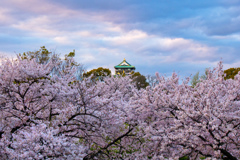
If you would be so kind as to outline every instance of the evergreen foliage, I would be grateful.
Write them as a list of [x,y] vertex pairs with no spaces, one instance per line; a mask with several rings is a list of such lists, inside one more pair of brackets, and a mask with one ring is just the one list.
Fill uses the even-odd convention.
[[138,72],[133,72],[133,74],[131,74],[131,76],[133,80],[133,81],[138,89],[145,88],[150,84],[146,81],[146,77],[143,75],[142,75]]
[[87,78],[91,76],[91,79],[95,81],[99,80],[102,81],[104,77],[109,76],[111,76],[111,70],[110,70],[106,68],[100,67],[96,69],[93,69],[85,73],[83,73],[83,77],[86,77]]
[[238,73],[240,70],[240,68],[230,68],[226,70],[224,70],[225,75],[224,79],[226,80],[227,79],[234,79],[234,78]]

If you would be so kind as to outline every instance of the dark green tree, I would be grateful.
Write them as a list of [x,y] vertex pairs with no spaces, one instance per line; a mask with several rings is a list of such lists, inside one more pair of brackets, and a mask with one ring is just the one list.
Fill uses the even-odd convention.
[[133,72],[131,76],[133,80],[133,81],[136,85],[136,86],[138,89],[145,88],[150,84],[148,83],[145,76],[140,74],[139,72]]
[[95,81],[96,80],[100,80],[102,81],[104,77],[112,75],[111,74],[111,70],[110,70],[107,68],[100,67],[96,69],[92,69],[91,71],[84,73],[83,72],[83,77],[88,77],[92,76],[91,79]]
[[237,75],[240,70],[240,68],[230,68],[226,70],[224,70],[225,78],[224,76],[225,81],[227,79],[234,79],[235,75]]

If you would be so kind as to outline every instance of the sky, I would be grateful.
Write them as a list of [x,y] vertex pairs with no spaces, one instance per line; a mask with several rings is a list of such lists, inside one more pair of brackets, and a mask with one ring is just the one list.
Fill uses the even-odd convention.
[[0,54],[15,58],[18,53],[39,50],[41,46],[45,46],[48,50],[61,55],[67,54],[75,49],[76,53],[75,60],[80,63],[88,70],[100,67],[110,68],[114,73],[114,66],[119,64],[125,58],[130,64],[135,66],[137,71],[144,75],[154,75],[157,71],[161,75],[170,76],[172,72],[176,72],[183,78],[195,74],[199,71],[203,73],[206,68],[212,68],[216,66],[218,62],[222,60],[224,65],[224,69],[235,67],[240,67],[240,0],[133,0],[23,0],[1,0],[0,11]]

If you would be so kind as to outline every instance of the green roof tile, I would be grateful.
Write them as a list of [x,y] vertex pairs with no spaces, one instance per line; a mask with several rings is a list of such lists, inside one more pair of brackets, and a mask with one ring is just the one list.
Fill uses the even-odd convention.
[[113,67],[117,69],[118,68],[135,68],[135,66],[133,66],[129,63],[127,62],[125,58],[124,59],[119,65]]
[[117,68],[115,69],[120,68],[136,68],[133,66],[114,66],[114,68]]

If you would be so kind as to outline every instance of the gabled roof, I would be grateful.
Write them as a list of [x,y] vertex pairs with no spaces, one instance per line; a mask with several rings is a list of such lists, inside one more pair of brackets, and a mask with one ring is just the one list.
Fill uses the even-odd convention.
[[135,68],[135,67],[131,65],[131,64],[127,62],[125,58],[124,59],[119,65],[113,67],[116,68]]

